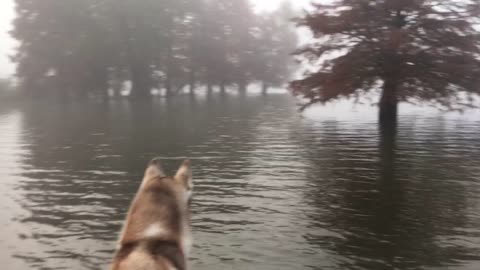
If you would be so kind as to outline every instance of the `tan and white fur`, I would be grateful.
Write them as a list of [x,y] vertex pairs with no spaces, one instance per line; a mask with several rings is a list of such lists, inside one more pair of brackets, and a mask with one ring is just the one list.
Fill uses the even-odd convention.
[[187,266],[187,258],[191,244],[190,231],[190,212],[189,207],[193,185],[190,161],[185,160],[178,170],[175,176],[169,177],[164,173],[159,159],[153,159],[146,169],[142,183],[129,209],[119,241],[116,253],[110,270],[185,270]]

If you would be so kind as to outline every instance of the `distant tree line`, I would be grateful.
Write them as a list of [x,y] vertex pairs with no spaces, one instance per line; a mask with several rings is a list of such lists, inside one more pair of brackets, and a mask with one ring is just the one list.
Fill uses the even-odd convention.
[[0,79],[0,96],[6,95],[10,89],[10,85],[11,85],[10,81],[6,79]]
[[187,86],[192,94],[199,85],[205,86],[211,92],[214,86],[225,92],[227,87],[235,86],[240,92],[245,92],[250,83],[260,83],[265,91],[270,87],[281,86],[289,80],[293,65],[290,54],[295,48],[297,41],[295,29],[291,26],[290,19],[296,15],[288,4],[283,4],[277,11],[266,14],[256,14],[247,0],[77,0],[73,1],[55,0],[16,0],[17,15],[12,36],[19,41],[19,48],[13,59],[17,64],[17,76],[19,85],[27,95],[84,98],[89,96],[108,97],[108,92],[117,96],[126,88],[131,88],[130,97],[138,99],[150,98],[152,88],[162,90],[170,97]]

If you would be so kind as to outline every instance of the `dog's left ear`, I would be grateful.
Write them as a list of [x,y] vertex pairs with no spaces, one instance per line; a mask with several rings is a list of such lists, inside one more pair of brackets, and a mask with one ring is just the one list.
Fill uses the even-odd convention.
[[175,180],[183,184],[188,191],[191,191],[193,187],[192,179],[192,175],[191,164],[190,160],[185,160],[179,168],[175,176]]
[[144,176],[145,179],[148,179],[156,177],[164,177],[165,175],[164,170],[163,170],[160,158],[153,158],[149,163],[145,171]]

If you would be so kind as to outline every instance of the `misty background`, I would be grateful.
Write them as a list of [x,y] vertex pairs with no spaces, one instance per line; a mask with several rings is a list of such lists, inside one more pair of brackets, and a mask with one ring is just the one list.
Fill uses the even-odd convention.
[[[10,35],[9,33],[12,29],[12,22],[15,17],[15,7],[14,0],[2,0],[0,4],[0,78],[11,77],[15,71],[15,64],[10,61],[10,56],[14,54],[16,42]],[[258,12],[275,10],[284,0],[250,0],[254,6],[256,11]],[[293,7],[298,8],[307,8],[311,0],[287,0],[291,2]]]

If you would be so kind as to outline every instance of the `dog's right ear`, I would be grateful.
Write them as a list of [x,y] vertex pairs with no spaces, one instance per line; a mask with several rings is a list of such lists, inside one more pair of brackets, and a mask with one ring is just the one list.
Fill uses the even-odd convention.
[[164,172],[161,164],[161,160],[158,158],[153,158],[149,163],[146,169],[144,177],[145,178],[147,179],[157,177],[165,177],[165,173]]
[[187,191],[191,191],[193,187],[192,179],[192,175],[191,164],[190,160],[185,160],[180,167],[177,172],[175,176],[175,180],[181,183],[185,187]]

